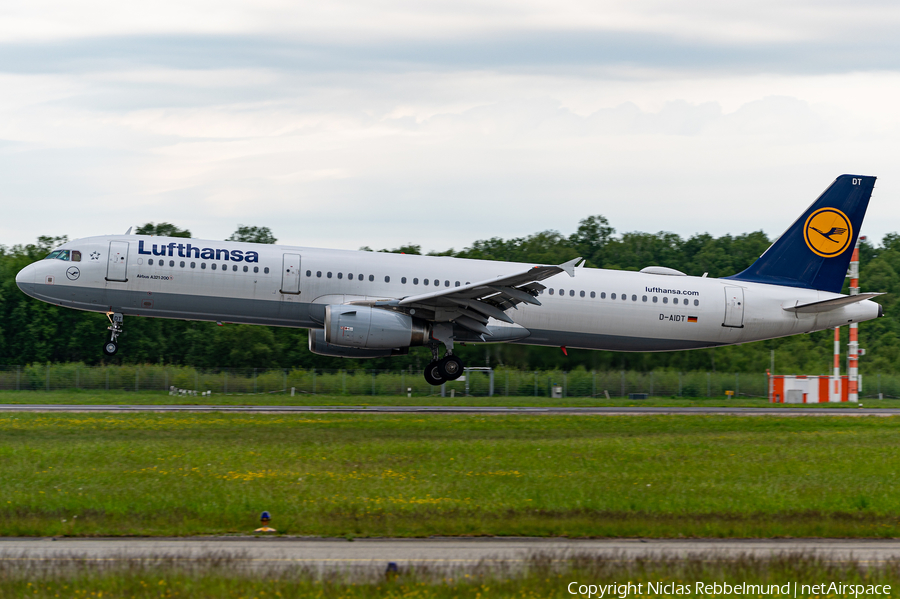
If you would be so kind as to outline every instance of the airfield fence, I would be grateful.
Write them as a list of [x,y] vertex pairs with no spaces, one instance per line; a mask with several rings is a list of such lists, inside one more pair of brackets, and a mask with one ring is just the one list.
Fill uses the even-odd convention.
[[[200,369],[186,366],[130,365],[87,366],[82,364],[65,363],[16,366],[0,366],[0,390],[40,391],[81,390],[151,391],[168,392],[171,388],[230,395],[293,392],[300,394],[355,395],[408,395],[417,396],[440,395],[441,388],[428,385],[418,370],[253,369],[224,368],[218,369]],[[501,396],[536,396],[551,397],[556,386],[564,397],[624,397],[641,392],[653,397],[722,397],[732,390],[736,397],[767,397],[767,375],[758,373],[683,372],[590,371],[579,368],[571,371],[551,370],[521,370],[501,367],[494,370],[494,394]],[[445,394],[484,396],[489,394],[489,377],[487,372],[468,371],[463,379],[446,383]],[[900,375],[866,375],[862,397],[900,398]]]

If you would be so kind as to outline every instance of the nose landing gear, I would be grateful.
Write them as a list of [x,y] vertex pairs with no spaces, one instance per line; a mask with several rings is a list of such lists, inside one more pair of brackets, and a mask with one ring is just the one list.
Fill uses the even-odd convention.
[[115,355],[118,349],[118,344],[116,340],[123,330],[123,314],[119,313],[107,313],[107,316],[110,322],[108,329],[111,333],[111,337],[109,341],[105,343],[103,350],[105,355],[110,356]]

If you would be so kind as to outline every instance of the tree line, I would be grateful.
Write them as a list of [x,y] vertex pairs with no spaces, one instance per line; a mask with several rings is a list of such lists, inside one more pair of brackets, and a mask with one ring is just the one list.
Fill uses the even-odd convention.
[[[68,240],[64,237],[39,237],[36,243],[0,248],[0,365],[55,362],[110,363],[152,363],[195,366],[200,368],[233,367],[420,369],[431,359],[426,348],[412,348],[408,356],[375,360],[347,360],[314,355],[307,350],[307,331],[299,329],[242,325],[217,326],[211,323],[128,317],[119,354],[111,360],[100,350],[106,337],[107,316],[56,307],[25,296],[15,285],[15,274],[27,264],[44,258],[53,248]],[[450,249],[429,255],[534,263],[557,264],[579,256],[586,258],[588,267],[635,270],[651,265],[671,267],[696,276],[722,277],[742,271],[772,243],[762,231],[717,237],[705,233],[683,238],[673,233],[617,232],[602,215],[581,219],[575,232],[567,236],[553,229],[511,239],[494,238],[478,241],[460,250]],[[742,345],[682,352],[634,353],[570,350],[567,357],[557,348],[497,344],[459,347],[457,353],[470,365],[499,365],[543,369],[653,370],[762,372],[770,366],[771,351],[775,350],[775,370],[780,373],[817,374],[830,372],[833,332],[822,332]],[[868,353],[859,361],[862,373],[900,373],[900,325],[893,309],[900,290],[900,234],[890,233],[877,245],[864,241],[860,248],[862,290],[887,292],[877,300],[884,305],[886,317],[860,325],[860,344]],[[239,226],[228,240],[273,243],[277,241],[268,227]],[[188,237],[191,232],[168,223],[149,223],[137,228],[136,233]],[[420,246],[406,245],[378,251],[422,254]],[[844,355],[849,334],[843,333]]]

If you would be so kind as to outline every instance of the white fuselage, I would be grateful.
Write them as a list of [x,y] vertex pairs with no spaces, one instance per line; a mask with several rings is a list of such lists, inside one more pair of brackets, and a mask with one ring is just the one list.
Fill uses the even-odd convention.
[[[522,270],[523,264],[480,260],[128,235],[85,238],[67,243],[61,248],[80,252],[80,261],[50,259],[31,264],[18,275],[17,284],[28,294],[43,301],[77,309],[127,315],[310,328],[322,328],[324,306],[362,300],[397,299],[492,278]],[[542,306],[522,304],[506,313],[530,334],[516,343],[627,351],[664,351],[734,344],[820,330],[878,317],[879,305],[867,300],[819,313],[790,313],[786,308],[841,296],[828,292],[731,280],[582,268],[576,268],[574,278],[563,273],[541,281],[547,288],[537,298]]]

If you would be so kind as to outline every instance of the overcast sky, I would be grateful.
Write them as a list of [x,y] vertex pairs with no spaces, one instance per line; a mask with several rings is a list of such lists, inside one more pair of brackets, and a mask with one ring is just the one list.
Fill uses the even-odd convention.
[[737,234],[761,229],[778,236],[839,173],[879,176],[863,232],[876,240],[900,226],[900,5],[890,1],[573,1],[547,0],[445,1],[339,0],[330,2],[189,0],[151,2],[5,0],[0,9],[0,244],[26,243],[43,234],[76,237],[121,232],[149,221],[170,221],[203,238],[224,239],[240,224],[270,227],[281,243],[351,249],[419,244],[426,250],[464,247],[479,238],[520,236],[549,228],[569,234],[588,215],[604,214],[618,231]]

